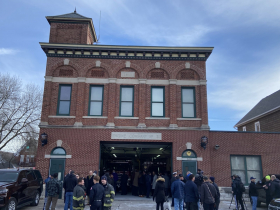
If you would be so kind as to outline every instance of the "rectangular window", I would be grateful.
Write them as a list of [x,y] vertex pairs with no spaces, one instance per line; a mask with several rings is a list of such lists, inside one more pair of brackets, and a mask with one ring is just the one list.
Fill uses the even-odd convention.
[[195,89],[193,88],[188,88],[182,87],[182,117],[185,118],[194,118],[196,117],[195,104]]
[[252,176],[256,178],[256,181],[258,181],[262,179],[261,161],[261,157],[259,156],[241,156],[231,155],[231,169],[232,175],[235,174],[240,176],[241,180],[244,184],[249,185],[250,183],[250,177],[252,177]]
[[243,126],[243,131],[246,131],[246,126]]
[[134,99],[134,87],[122,86],[121,85],[120,94],[120,116],[122,116],[133,117]]
[[26,163],[29,163],[29,155],[26,155]]
[[24,155],[20,155],[20,163],[23,163],[24,161]]
[[89,111],[89,115],[92,116],[102,116],[103,110],[103,94],[104,86],[90,86],[90,94]]
[[260,132],[261,130],[260,129],[260,125],[259,121],[257,122],[255,122],[255,130],[256,132]]
[[165,92],[165,88],[163,87],[152,87],[151,90],[151,116],[154,117],[164,117],[165,115],[165,96],[164,98]]
[[60,85],[59,88],[58,104],[57,115],[70,115],[70,109],[71,99],[71,95],[72,85]]

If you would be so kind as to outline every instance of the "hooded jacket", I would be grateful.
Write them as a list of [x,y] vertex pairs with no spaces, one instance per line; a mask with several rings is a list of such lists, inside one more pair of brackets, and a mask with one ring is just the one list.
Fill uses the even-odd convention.
[[156,199],[156,203],[163,203],[165,200],[165,180],[164,178],[160,178],[156,180],[156,184],[155,189],[153,196],[153,201],[155,197]]
[[65,192],[73,192],[74,189],[77,184],[77,180],[76,176],[72,173],[67,177],[66,176],[64,183],[63,182],[63,187],[65,190]]
[[171,186],[171,190],[172,196],[173,198],[182,199],[184,198],[184,187],[185,183],[184,183],[179,179],[175,179],[177,180],[173,182]]
[[201,193],[200,198],[201,202],[207,204],[211,204],[215,203],[215,202],[217,198],[217,193],[215,188],[214,185],[213,185],[208,182],[204,182],[201,186]]
[[273,199],[274,198],[280,198],[280,183],[279,179],[275,178],[277,179],[275,179],[271,182],[270,193]]
[[240,187],[241,181],[240,177],[236,177],[233,182],[232,185],[233,196],[234,195],[242,195],[242,191]]

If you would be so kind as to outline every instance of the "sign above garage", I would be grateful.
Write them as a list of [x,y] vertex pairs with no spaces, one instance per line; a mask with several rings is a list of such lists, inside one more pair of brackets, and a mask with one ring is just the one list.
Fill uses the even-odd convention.
[[111,135],[111,139],[127,139],[144,140],[162,140],[162,134],[160,133],[151,133],[133,132],[112,132]]

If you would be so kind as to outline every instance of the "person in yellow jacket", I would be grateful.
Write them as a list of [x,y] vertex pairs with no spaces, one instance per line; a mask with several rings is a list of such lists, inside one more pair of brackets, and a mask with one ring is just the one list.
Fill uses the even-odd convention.
[[75,187],[73,191],[73,210],[83,210],[85,206],[85,194],[83,186],[84,186],[84,180],[83,178],[79,178],[78,180],[78,184]]
[[115,193],[114,188],[112,185],[107,182],[107,177],[104,175],[103,177],[102,175],[101,182],[104,188],[104,192],[103,205],[103,210],[111,210],[111,207],[115,197]]

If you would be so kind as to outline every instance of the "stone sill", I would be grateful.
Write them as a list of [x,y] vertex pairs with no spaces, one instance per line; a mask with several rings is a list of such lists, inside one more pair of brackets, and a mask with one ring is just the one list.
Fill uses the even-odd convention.
[[201,118],[177,118],[177,120],[191,120],[189,121],[196,120],[201,120]]
[[147,119],[154,120],[152,119],[161,120],[170,120],[170,118],[166,117],[148,117],[144,118]]
[[98,118],[102,119],[106,119],[109,117],[105,116],[83,116],[82,118],[86,119],[97,118],[98,120]]
[[120,117],[113,117],[116,119],[139,119],[139,117],[124,117],[118,116]]
[[47,117],[49,118],[76,118],[76,116],[63,116],[57,115],[51,116],[51,115]]

